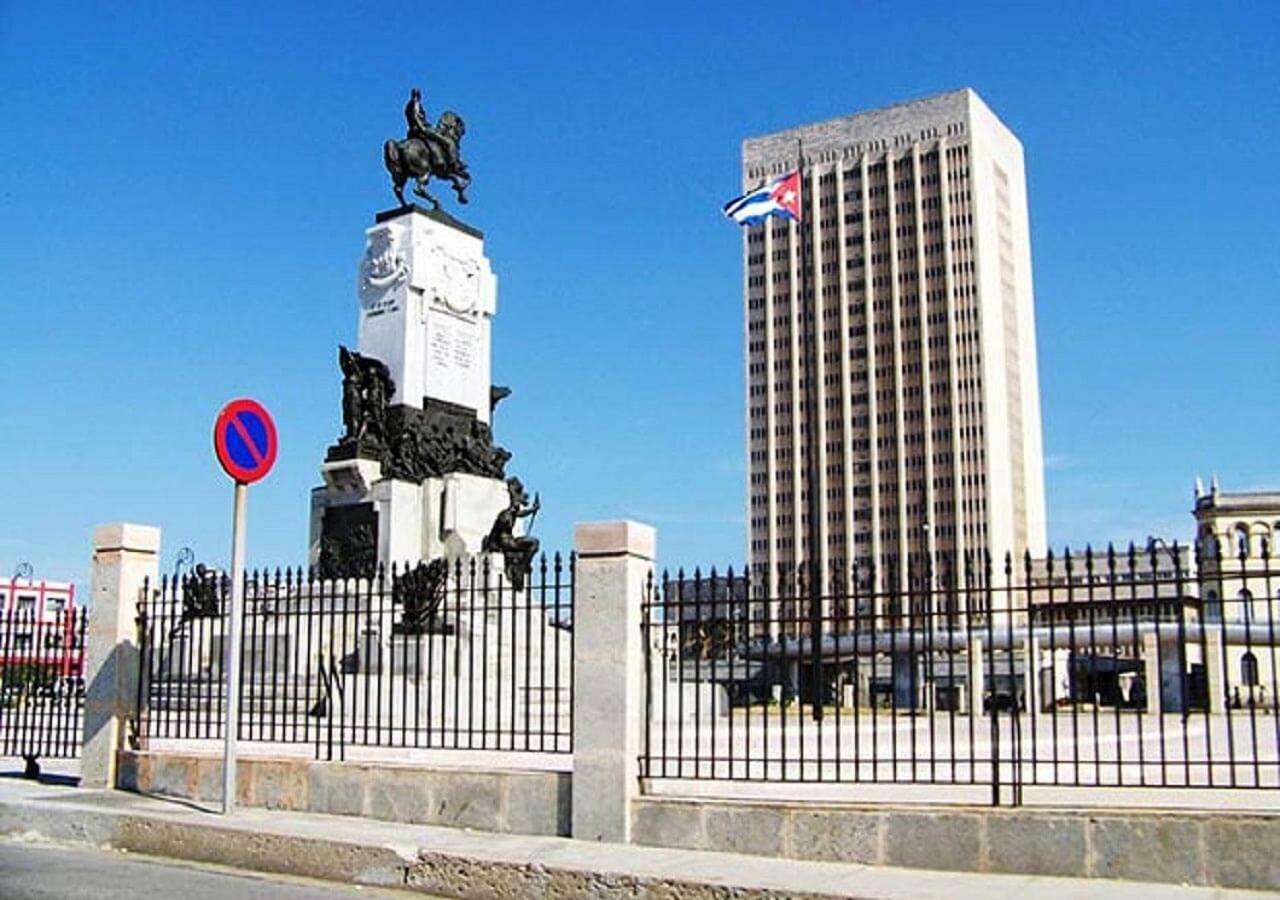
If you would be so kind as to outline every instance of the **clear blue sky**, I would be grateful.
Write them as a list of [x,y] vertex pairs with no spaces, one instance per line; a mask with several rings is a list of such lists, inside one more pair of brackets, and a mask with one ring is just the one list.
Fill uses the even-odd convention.
[[215,564],[228,557],[231,489],[210,454],[210,425],[224,400],[255,395],[276,415],[283,445],[275,473],[250,493],[250,564],[304,562],[308,499],[325,448],[341,431],[336,345],[355,341],[355,270],[373,212],[393,205],[378,148],[403,130],[401,111],[409,86],[421,85],[430,115],[452,107],[467,118],[465,153],[476,178],[464,219],[483,229],[500,284],[494,348],[494,379],[516,389],[497,415],[497,439],[515,452],[511,468],[544,498],[537,531],[548,548],[569,548],[572,522],[626,516],[656,524],[664,564],[740,564],[744,546],[741,242],[718,208],[737,191],[742,138],[968,84],[1019,134],[1027,154],[1051,542],[1189,536],[1192,477],[1217,470],[1226,489],[1277,485],[1280,285],[1280,4],[804,4],[787,14],[761,4],[293,4],[0,2],[0,478],[0,575],[27,559],[43,577],[86,578],[93,524],[124,519],[163,527],[165,567],[183,544]]

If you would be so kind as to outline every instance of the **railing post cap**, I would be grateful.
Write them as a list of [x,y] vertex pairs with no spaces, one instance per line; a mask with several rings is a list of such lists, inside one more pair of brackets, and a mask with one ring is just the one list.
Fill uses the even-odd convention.
[[155,526],[121,522],[98,525],[93,529],[93,551],[121,550],[146,553],[158,553],[161,539],[161,530]]
[[574,547],[579,556],[621,556],[628,555],[649,560],[656,559],[656,530],[653,526],[630,520],[578,523],[574,527]]

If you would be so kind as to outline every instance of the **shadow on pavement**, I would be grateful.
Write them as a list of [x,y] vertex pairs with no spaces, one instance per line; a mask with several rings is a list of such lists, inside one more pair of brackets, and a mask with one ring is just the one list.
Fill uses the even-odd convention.
[[0,778],[36,781],[41,784],[53,786],[68,787],[77,787],[80,783],[80,776],[45,773],[41,773],[34,778],[30,777],[26,772],[18,770],[0,771]]

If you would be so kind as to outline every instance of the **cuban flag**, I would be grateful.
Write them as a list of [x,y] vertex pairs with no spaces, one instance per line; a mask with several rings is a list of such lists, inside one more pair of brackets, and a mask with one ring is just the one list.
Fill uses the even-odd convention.
[[797,221],[801,220],[800,196],[801,188],[799,170],[793,170],[725,204],[723,213],[740,225],[756,224],[773,215],[782,215]]

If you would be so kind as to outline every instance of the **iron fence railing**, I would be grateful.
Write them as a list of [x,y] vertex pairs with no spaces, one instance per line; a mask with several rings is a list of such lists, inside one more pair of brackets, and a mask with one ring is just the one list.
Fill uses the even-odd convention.
[[79,756],[83,729],[85,636],[87,615],[83,609],[71,607],[61,610],[44,612],[12,610],[0,614],[0,755],[27,757],[29,772],[39,771],[34,760],[40,758],[74,758]]
[[[313,745],[317,758],[344,758],[347,746],[522,751],[565,753],[572,752],[573,559],[541,557],[517,588],[486,557],[380,570],[374,577],[328,580],[300,570],[247,573],[242,631],[238,737],[240,741]],[[143,747],[152,739],[220,739],[225,715],[224,638],[231,585],[225,576],[210,574],[163,580],[140,607],[138,621],[141,671],[136,742]]]
[[908,560],[906,566],[829,571],[816,585],[805,570],[768,571],[763,567],[651,578],[645,605],[645,711],[641,771],[647,778],[990,786],[992,802],[1021,802],[1023,786],[1093,787],[1280,788],[1279,581],[1267,548],[1233,557],[1196,558],[1183,547],[1154,547],[994,561],[987,555]]

